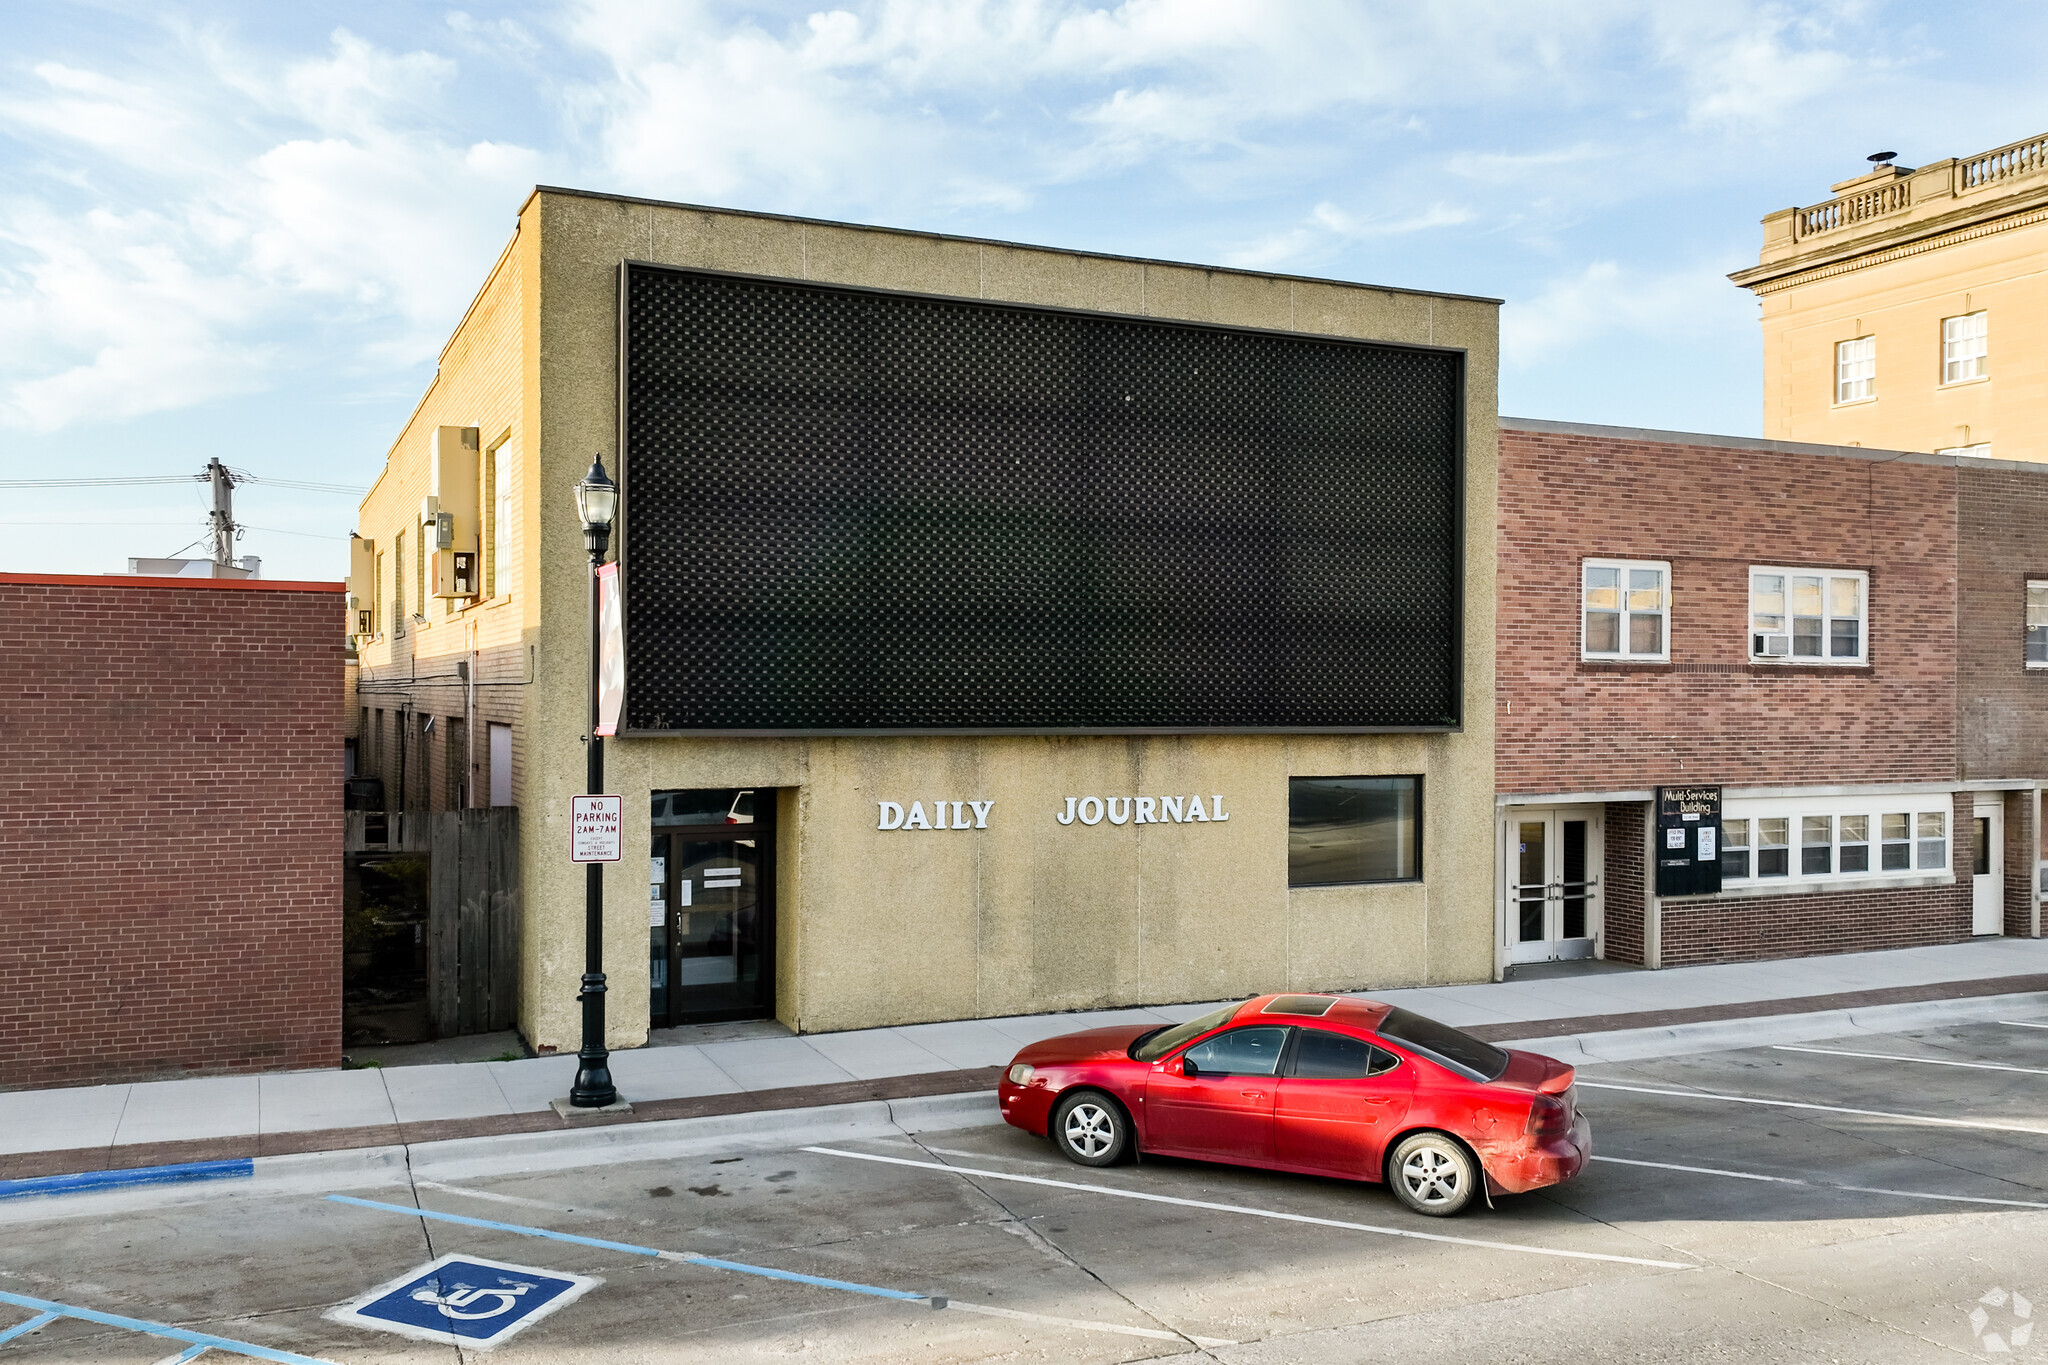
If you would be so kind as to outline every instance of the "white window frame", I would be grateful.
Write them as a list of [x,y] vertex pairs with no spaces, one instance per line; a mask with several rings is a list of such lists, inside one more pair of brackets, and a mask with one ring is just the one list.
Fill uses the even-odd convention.
[[1953,447],[1941,448],[1935,451],[1938,456],[1992,459],[1992,443],[1988,441]]
[[[1581,561],[1579,624],[1582,661],[1661,663],[1670,661],[1672,615],[1672,576],[1670,562],[1587,557]],[[1632,571],[1655,571],[1661,574],[1660,604],[1653,612],[1661,617],[1660,648],[1657,652],[1630,652],[1628,648],[1630,616],[1653,614],[1651,610],[1630,608],[1629,601],[1628,573]],[[1588,580],[1593,569],[1617,570],[1618,651],[1592,652],[1587,635],[1587,617],[1590,611]]]
[[1988,379],[1988,310],[1979,309],[1968,313],[1942,318],[1942,359],[1941,382],[1943,386],[1972,383]]
[[[1870,600],[1868,571],[1847,569],[1753,565],[1748,568],[1745,642],[1748,661],[1753,664],[1851,667],[1867,667],[1870,641]],[[1801,655],[1793,653],[1795,634],[1792,596],[1797,578],[1821,578],[1822,607],[1821,624],[1822,655]],[[1758,578],[1775,576],[1782,578],[1785,611],[1778,616],[1783,628],[1775,631],[1759,630],[1756,603]],[[1831,654],[1834,622],[1853,619],[1858,623],[1857,652],[1853,657]],[[1833,610],[1833,580],[1854,580],[1857,585],[1858,612],[1854,617],[1836,615]],[[1759,636],[1784,640],[1784,652],[1757,651]]]
[[[1723,855],[1743,852],[1746,874],[1730,874],[1723,856],[1723,889],[1741,891],[1792,888],[1808,891],[1949,877],[1954,868],[1955,824],[1953,800],[1948,792],[1903,795],[1737,798],[1726,801],[1722,817],[1724,829],[1734,821],[1747,821],[1747,846],[1736,844],[1724,834]],[[1758,876],[1759,821],[1772,819],[1787,821],[1786,873]],[[1906,815],[1908,866],[1887,870],[1882,866],[1883,816]],[[1825,872],[1806,873],[1804,831],[1809,819],[1828,819],[1831,834]],[[1862,817],[1865,840],[1851,842],[1867,846],[1868,869],[1844,872],[1842,868],[1844,820]],[[1939,815],[1943,832],[1923,849],[1922,819]],[[1933,854],[1935,841],[1940,843],[1940,862],[1923,861],[1923,852]]]
[[1837,342],[1835,349],[1835,405],[1839,406],[1876,401],[1875,383],[1876,352],[1874,335],[1866,335]]
[[[2048,580],[2027,580],[2025,586],[2025,647],[2023,653],[2026,668],[2032,670],[2048,669]],[[2034,633],[2037,629],[2042,632],[2038,642],[2041,646],[2041,660],[2034,659],[2036,640]],[[2038,626],[2035,619],[2038,615],[2040,619]]]

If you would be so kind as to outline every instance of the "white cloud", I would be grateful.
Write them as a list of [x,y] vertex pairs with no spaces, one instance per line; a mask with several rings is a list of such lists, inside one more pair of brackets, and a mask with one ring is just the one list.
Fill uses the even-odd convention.
[[0,328],[8,364],[0,386],[0,421],[37,430],[130,417],[264,388],[279,357],[271,334],[313,317],[371,323],[356,360],[380,366],[431,356],[509,233],[520,194],[538,176],[539,154],[505,142],[460,142],[440,132],[433,114],[452,92],[457,67],[433,53],[392,53],[337,29],[326,53],[276,68],[209,37],[188,40],[186,85],[162,88],[47,61],[33,68],[33,84],[0,97],[0,122],[39,139],[50,162],[82,164],[86,174],[49,177],[40,196],[22,192],[0,207]]
[[1532,298],[1508,300],[1501,313],[1502,360],[1510,367],[1529,368],[1556,362],[1603,339],[1619,335],[1673,341],[1732,340],[1754,334],[1754,299],[1729,283],[1721,269],[1705,263],[1656,272],[1626,268],[1611,260],[1592,263],[1576,274],[1549,280]]
[[1477,215],[1469,208],[1437,202],[1414,212],[1398,216],[1383,214],[1354,214],[1326,201],[1317,205],[1300,225],[1262,238],[1226,255],[1226,263],[1247,268],[1268,269],[1327,254],[1338,245],[1459,226],[1473,221]]

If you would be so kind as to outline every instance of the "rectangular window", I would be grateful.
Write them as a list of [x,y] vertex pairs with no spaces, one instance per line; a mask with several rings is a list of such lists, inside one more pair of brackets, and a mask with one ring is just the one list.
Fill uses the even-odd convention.
[[405,532],[399,532],[394,536],[393,546],[392,615],[391,632],[395,637],[404,635],[405,611],[404,587],[406,571],[405,566]]
[[1783,877],[1789,874],[1789,818],[1763,818],[1757,820],[1757,877]]
[[383,634],[383,623],[375,618],[383,611],[383,585],[385,581],[385,554],[379,551],[374,558],[371,607],[372,615],[372,634]]
[[1775,568],[1753,568],[1750,573],[1751,661],[1862,665],[1866,662],[1867,574],[1858,570],[1817,572]]
[[1412,880],[1420,877],[1420,776],[1395,777],[1313,777],[1289,779],[1289,885],[1295,887]]
[[1586,560],[1582,568],[1582,658],[1668,660],[1669,564],[1662,562],[1608,560]]
[[1833,871],[1833,853],[1834,817],[1827,815],[1814,816],[1810,815],[1801,818],[1801,876],[1827,875]]
[[2026,584],[2026,610],[2025,661],[2028,668],[2048,668],[2048,582],[2030,581]]
[[488,780],[489,802],[492,807],[513,805],[513,759],[512,726],[492,723],[487,728],[488,750]]
[[1750,821],[1746,819],[1724,819],[1722,825],[1720,859],[1723,879],[1747,879],[1750,875]]
[[512,479],[515,461],[508,449],[508,442],[501,441],[488,454],[490,493],[488,507],[490,517],[487,568],[489,580],[484,589],[486,597],[494,597],[509,593],[511,580],[510,561]]
[[1841,816],[1839,823],[1839,870],[1845,874],[1869,872],[1869,816],[1860,814]]
[[1988,459],[1992,457],[1992,442],[1980,442],[1972,444],[1936,449],[1935,454],[1943,456],[1970,457]]
[[1980,310],[1973,313],[1942,319],[1943,360],[1942,381],[1945,385],[1985,378],[1988,373],[1988,332],[1986,311]]
[[1884,814],[1881,818],[1881,871],[1909,870],[1911,866],[1910,816],[1904,813]]
[[1874,399],[1875,353],[1875,337],[1867,336],[1838,343],[1836,349],[1836,403],[1844,404]]
[[1918,852],[1917,865],[1920,870],[1939,870],[1947,867],[1946,816],[1940,812],[1922,812],[1917,815],[1918,835]]

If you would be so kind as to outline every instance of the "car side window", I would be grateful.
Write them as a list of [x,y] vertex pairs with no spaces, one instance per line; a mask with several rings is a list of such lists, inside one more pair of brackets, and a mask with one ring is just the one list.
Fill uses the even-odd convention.
[[1288,1029],[1284,1027],[1264,1026],[1237,1029],[1215,1036],[1188,1050],[1183,1056],[1195,1065],[1200,1075],[1241,1076],[1271,1076],[1276,1074],[1285,1046]]
[[1389,1052],[1360,1039],[1326,1030],[1309,1028],[1303,1030],[1297,1044],[1290,1074],[1298,1078],[1334,1079],[1358,1079],[1382,1074],[1399,1065],[1399,1059]]

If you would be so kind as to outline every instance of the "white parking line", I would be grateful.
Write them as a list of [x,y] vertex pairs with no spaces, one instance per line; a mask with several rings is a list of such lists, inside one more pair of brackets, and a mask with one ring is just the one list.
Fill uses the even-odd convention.
[[1675,1090],[1579,1080],[1574,1083],[1581,1089],[1598,1089],[1632,1093],[1765,1106],[1872,1117],[1907,1123],[2048,1136],[2048,1128],[1974,1120],[1952,1119],[1728,1094],[1693,1090]]
[[1013,1182],[1268,1219],[1525,1254],[1683,1270],[1698,1269],[1697,1263],[1668,1261],[1609,1254],[1575,1251],[1423,1232],[1145,1192],[1084,1183],[815,1146],[801,1148],[805,1152],[942,1172],[948,1174]]
[[2040,1075],[2048,1075],[2048,1069],[2023,1067],[2000,1064],[1863,1052],[1792,1045],[1773,1045],[1776,1050],[1867,1059],[1937,1065],[1970,1069],[1982,1069]]
[[2048,1029],[2048,1022],[2004,1021],[1996,1021],[2005,1026]]
[[2048,1202],[2042,1202],[1942,1194],[1840,1184],[1756,1173],[1623,1158],[1594,1154],[1590,1159],[1599,1162],[1717,1176],[1754,1181],[1787,1184],[1823,1189],[1878,1194],[1913,1199],[1981,1204],[2048,1210]]

